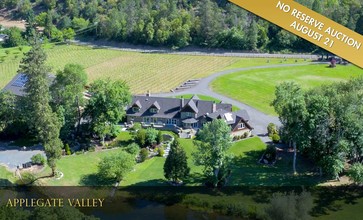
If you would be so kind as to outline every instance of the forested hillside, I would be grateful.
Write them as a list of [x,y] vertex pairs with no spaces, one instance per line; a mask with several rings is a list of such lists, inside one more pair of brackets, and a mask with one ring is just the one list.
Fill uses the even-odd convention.
[[[316,51],[317,47],[244,10],[225,0],[106,0],[2,0],[0,4],[0,8],[14,9],[13,16],[19,18],[26,19],[33,16],[37,25],[44,27],[44,32],[47,37],[54,41],[65,39],[73,36],[72,30],[79,34],[135,44],[141,44],[179,48],[191,45],[206,47],[272,52],[279,51],[311,52]],[[363,0],[297,0],[302,4],[331,18],[341,24],[362,34],[363,30],[363,15],[362,10]]]

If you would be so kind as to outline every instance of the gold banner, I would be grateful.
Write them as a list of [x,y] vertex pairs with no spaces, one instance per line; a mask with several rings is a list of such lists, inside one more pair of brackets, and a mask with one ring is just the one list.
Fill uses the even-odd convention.
[[335,54],[360,67],[363,68],[363,36],[329,19],[318,13],[291,0],[229,0],[239,6],[271,22],[292,33],[303,38],[320,47]]

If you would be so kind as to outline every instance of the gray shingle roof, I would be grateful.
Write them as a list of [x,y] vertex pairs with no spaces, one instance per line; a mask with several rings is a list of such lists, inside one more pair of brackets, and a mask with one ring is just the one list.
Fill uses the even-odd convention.
[[[25,74],[22,73],[18,73],[3,89],[3,91],[7,91],[12,93],[18,96],[25,96],[25,92],[24,92],[26,81],[27,83],[27,78]],[[51,85],[55,78],[55,76],[51,74],[48,74],[48,77],[49,85],[50,83]]]
[[194,99],[190,99],[184,107],[184,108],[189,107],[196,113],[200,112],[199,111],[194,101],[192,100]]
[[152,106],[153,106],[159,110],[161,109],[161,108],[157,101],[155,101]]
[[[131,104],[132,105],[127,107],[126,114],[129,116],[145,117],[149,117],[172,118],[180,118],[180,111],[186,107],[187,105],[192,108],[197,108],[197,118],[204,116],[208,113],[212,113],[214,109],[218,110],[219,109],[223,109],[227,111],[231,111],[233,105],[227,104],[216,104],[213,108],[214,102],[212,101],[196,100],[194,99],[191,103],[190,100],[192,99],[172,98],[161,97],[145,96],[133,96]],[[160,108],[158,112],[154,113],[150,112],[150,107],[153,107],[155,102],[157,102]],[[138,112],[134,112],[131,107],[138,101],[141,107]]]

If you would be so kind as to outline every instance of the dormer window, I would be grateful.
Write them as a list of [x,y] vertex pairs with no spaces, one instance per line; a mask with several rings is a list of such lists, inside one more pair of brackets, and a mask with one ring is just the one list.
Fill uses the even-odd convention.
[[243,123],[239,123],[238,128],[242,129],[245,128],[245,124]]
[[134,113],[139,112],[142,107],[140,101],[138,100],[135,102],[134,103],[132,106],[132,110]]
[[150,108],[150,112],[153,113],[157,113],[158,111],[158,109],[156,108]]

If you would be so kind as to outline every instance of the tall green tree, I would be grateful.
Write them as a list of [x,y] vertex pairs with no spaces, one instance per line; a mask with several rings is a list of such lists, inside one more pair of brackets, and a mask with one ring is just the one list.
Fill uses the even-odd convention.
[[0,133],[6,129],[7,127],[13,123],[15,119],[16,99],[15,95],[12,94],[8,92],[0,91]]
[[196,150],[193,154],[195,164],[198,166],[203,166],[204,170],[204,175],[210,182],[215,187],[219,184],[223,184],[228,173],[228,169],[231,160],[231,156],[227,152],[232,144],[232,139],[230,133],[231,132],[230,128],[224,120],[214,120],[211,122],[207,122],[199,132],[197,138],[194,142],[195,147],[196,145]]
[[180,181],[181,181],[187,177],[190,171],[190,168],[188,167],[186,154],[184,150],[180,145],[179,139],[175,139],[171,145],[171,147],[168,155],[164,164],[164,174],[165,178],[172,181],[176,183]]
[[63,108],[64,112],[63,116],[65,122],[61,130],[61,135],[62,139],[68,138],[72,132],[75,132],[76,126],[77,123],[77,128],[79,128],[81,117],[81,108],[85,105],[85,101],[83,97],[83,92],[87,83],[87,75],[84,70],[82,66],[78,64],[67,64],[62,71],[58,72],[54,81],[51,87],[52,103],[53,108],[56,112],[59,108]]
[[90,85],[89,91],[92,95],[92,96],[85,108],[84,116],[88,118],[92,129],[95,134],[101,135],[102,139],[107,135],[111,134],[115,127],[121,120],[125,113],[125,108],[127,104],[131,101],[131,95],[128,87],[126,82],[118,80],[114,81],[109,79],[107,80],[97,80]]
[[132,155],[124,151],[122,151],[117,154],[108,156],[103,159],[99,164],[98,166],[99,172],[100,175],[108,179],[114,179],[119,182],[123,179],[125,175],[131,171],[136,163],[134,155]]
[[5,42],[5,46],[8,47],[12,47],[19,46],[25,44],[25,42],[22,36],[22,32],[19,28],[15,27],[10,27],[12,28],[7,29],[5,33],[9,36],[7,40]]
[[296,165],[297,145],[302,143],[304,140],[304,123],[307,116],[306,104],[304,97],[304,93],[300,86],[293,82],[284,82],[276,87],[275,98],[272,103],[275,110],[278,114],[281,122],[283,126],[283,130],[286,136],[293,146],[294,151],[293,158],[293,169],[294,175],[296,172]]
[[53,112],[49,103],[51,98],[49,88],[50,83],[48,77],[50,69],[45,63],[46,59],[46,55],[40,44],[39,39],[35,36],[32,47],[29,52],[26,53],[20,65],[20,72],[24,73],[27,79],[24,89],[26,94],[24,98],[25,108],[25,113],[27,116],[27,124],[35,138],[41,142],[44,146],[48,164],[52,170],[52,175],[55,175],[56,162],[61,156],[62,143],[59,138],[59,134],[61,125],[56,113]]

